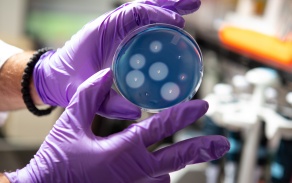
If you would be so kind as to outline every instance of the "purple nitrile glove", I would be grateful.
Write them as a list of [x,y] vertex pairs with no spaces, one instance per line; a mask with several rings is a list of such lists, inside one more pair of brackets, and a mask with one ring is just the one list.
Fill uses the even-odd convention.
[[[127,3],[108,13],[88,23],[77,33],[61,48],[56,51],[49,51],[41,57],[34,70],[34,83],[38,93],[43,102],[50,105],[66,107],[79,85],[85,80],[98,71],[107,68],[111,66],[116,49],[126,35],[139,27],[153,23],[165,23],[183,27],[184,23],[183,15],[196,11],[201,4],[200,0],[142,0]],[[101,115],[110,118],[137,119],[140,115],[140,110],[129,102],[112,90],[110,95],[115,98],[108,98],[107,106],[103,105],[98,112]]]
[[170,182],[170,178],[169,173],[183,168],[187,165],[209,161],[222,157],[229,149],[229,144],[226,138],[222,136],[203,136],[185,140],[153,152],[149,152],[147,147],[171,135],[197,120],[208,110],[208,103],[201,100],[195,100],[183,103],[155,115],[141,122],[133,124],[121,132],[105,137],[101,137],[95,136],[91,130],[91,123],[97,110],[101,107],[110,90],[112,83],[112,73],[110,69],[105,69],[93,75],[78,87],[77,91],[67,107],[52,129],[37,153],[27,166],[15,172],[5,174],[12,183],[26,182],[33,183],[37,182],[48,183],[85,182],[133,183],[137,182],[142,183],[163,183]]

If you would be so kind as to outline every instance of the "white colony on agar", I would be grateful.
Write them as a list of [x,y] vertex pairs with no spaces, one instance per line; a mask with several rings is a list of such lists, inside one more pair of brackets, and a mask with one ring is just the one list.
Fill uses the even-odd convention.
[[145,57],[141,54],[134,54],[130,59],[130,66],[134,69],[141,69],[145,64]]
[[137,88],[141,87],[144,82],[145,78],[144,74],[141,71],[137,70],[132,70],[134,71],[130,71],[127,75],[126,78],[126,82],[129,87],[133,88]]
[[161,93],[162,98],[163,98],[168,101],[170,101],[174,100],[178,97],[180,93],[180,89],[178,85],[172,82],[167,82],[169,83],[165,83],[162,87],[161,90],[160,94]]
[[149,69],[149,75],[152,79],[156,81],[160,81],[166,78],[168,74],[168,69],[167,65],[161,62],[157,62],[153,64],[152,64]]
[[151,42],[150,46],[150,50],[155,53],[157,53],[161,51],[162,47],[162,43],[159,41],[155,41]]

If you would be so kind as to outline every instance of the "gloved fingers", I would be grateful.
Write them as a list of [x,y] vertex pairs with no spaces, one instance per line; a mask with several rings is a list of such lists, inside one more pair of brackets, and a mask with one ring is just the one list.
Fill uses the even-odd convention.
[[186,165],[198,163],[205,162],[217,159],[222,157],[230,149],[230,145],[228,141],[225,137],[217,135],[211,136],[205,136],[197,137],[182,141],[154,152],[152,153],[157,161],[157,171],[154,171],[158,174],[153,176],[165,175],[164,174],[179,170],[185,167]]
[[111,16],[108,18],[114,18],[119,21],[116,21],[112,23],[118,24],[118,22],[121,22],[121,26],[122,25],[132,30],[140,26],[147,25],[153,23],[163,23],[175,25],[179,27],[183,27],[185,21],[183,17],[178,13],[169,9],[165,8],[161,8],[161,7],[153,3],[141,3],[131,2],[133,3],[128,3],[121,7],[122,8],[117,8],[116,10],[112,11]]
[[135,119],[141,118],[141,109],[133,104],[131,103],[115,91],[116,90],[111,89],[109,93],[103,102],[97,113],[98,114],[105,117],[113,119],[136,120]]
[[185,127],[199,119],[199,118],[205,114],[208,108],[208,102],[201,100],[193,100],[191,101],[182,103],[171,108],[163,111],[141,122],[132,125],[126,130],[133,133],[138,136],[137,138],[142,140],[146,148],[147,147],[169,136]]
[[76,126],[83,127],[89,127],[94,117],[97,110],[101,107],[102,103],[110,91],[113,81],[112,71],[108,68],[100,71],[96,73],[82,83],[78,88],[76,92],[73,96],[68,106],[65,111],[65,114],[67,114],[67,118],[72,118],[75,120],[64,120],[66,121],[70,121],[70,123],[75,123]]
[[[156,6],[145,4],[131,2],[133,3],[127,3],[105,15],[98,18],[84,26],[84,27],[77,35],[79,36],[72,37],[72,40],[79,42],[80,36],[84,41],[86,38],[86,43],[90,45],[95,45],[89,54],[91,54],[91,57],[97,59],[96,65],[97,69],[111,67],[113,57],[119,45],[125,38],[130,33],[139,28],[146,25],[157,23],[161,23],[173,25],[179,27],[184,27],[185,20],[182,16],[175,12],[168,9],[163,8]],[[87,47],[82,47],[78,51],[86,53],[89,51]]]
[[129,14],[126,15],[129,17],[124,17],[124,25],[127,26],[127,22],[130,22],[130,20],[135,20],[136,26],[129,27],[129,28],[133,29],[138,26],[149,25],[147,24],[158,23],[163,23],[168,24],[175,25],[179,27],[183,27],[185,22],[185,21],[181,15],[171,10],[159,7],[160,6],[154,6],[146,4],[140,3],[133,3],[126,6],[122,11]]
[[[102,44],[107,45],[111,44],[112,51],[107,54],[112,55],[118,45],[129,33],[138,28],[142,26],[151,24],[156,23],[162,23],[174,25],[179,27],[183,27],[185,22],[182,16],[170,10],[161,8],[156,6],[154,6],[138,3],[130,3],[126,5],[125,4],[122,8],[118,8],[111,12],[109,16],[102,20],[104,25],[101,27],[99,32],[103,32],[102,36],[104,40],[108,42],[102,42]],[[96,19],[97,20],[93,22],[88,25],[93,27],[89,29],[95,29],[95,26],[100,24],[100,19]]]
[[173,11],[181,15],[191,14],[192,13],[199,9],[201,2],[200,0],[138,0],[134,2],[146,3],[145,4],[153,5],[168,9]]

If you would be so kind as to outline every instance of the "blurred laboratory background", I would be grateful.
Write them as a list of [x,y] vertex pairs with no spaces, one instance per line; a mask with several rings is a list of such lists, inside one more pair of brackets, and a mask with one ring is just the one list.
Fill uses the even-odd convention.
[[[159,143],[149,147],[149,151],[189,138],[205,135],[224,135],[229,139],[231,146],[229,153],[219,160],[188,166],[184,169],[171,174],[171,182],[176,183],[292,183],[292,0],[201,0],[202,4],[199,10],[193,14],[185,16],[185,30],[195,38],[201,49],[203,55],[204,73],[202,85],[193,99],[204,99],[208,101],[210,106],[207,114],[194,124],[180,131]],[[128,1],[125,0],[4,0],[0,0],[0,39],[25,50],[31,50],[46,47],[57,48],[63,46],[66,41],[86,23]],[[13,111],[8,114],[0,113],[0,164],[0,171],[14,170],[25,166],[33,156],[63,109],[59,108],[51,115],[39,118],[34,116],[25,110]],[[111,120],[96,116],[93,125],[93,130],[96,135],[104,136],[122,130],[134,121],[123,121]]]

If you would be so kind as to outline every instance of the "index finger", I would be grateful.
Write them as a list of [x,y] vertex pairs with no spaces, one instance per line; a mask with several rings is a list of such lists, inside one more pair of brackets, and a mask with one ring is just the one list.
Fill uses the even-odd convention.
[[173,11],[181,15],[191,14],[192,13],[199,9],[201,2],[200,0],[138,0],[134,2],[136,2],[145,3],[143,4],[153,5],[168,9]]
[[147,147],[171,135],[187,126],[197,120],[205,114],[208,108],[208,102],[201,100],[191,100],[193,101],[186,102],[165,110],[141,122],[135,124],[130,127],[129,130],[134,131],[139,137],[143,142],[146,148]]

